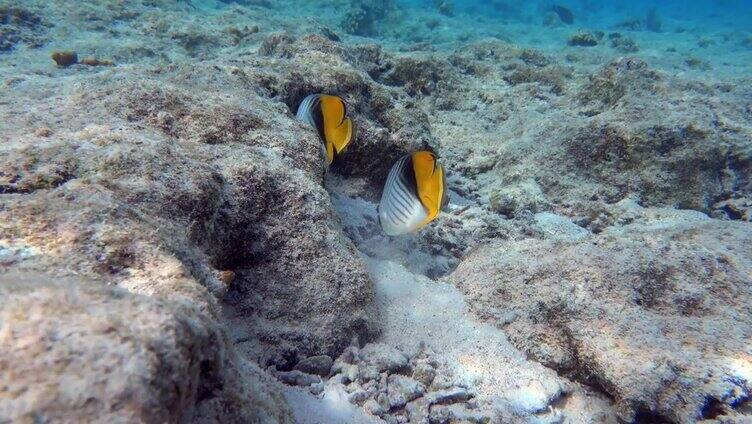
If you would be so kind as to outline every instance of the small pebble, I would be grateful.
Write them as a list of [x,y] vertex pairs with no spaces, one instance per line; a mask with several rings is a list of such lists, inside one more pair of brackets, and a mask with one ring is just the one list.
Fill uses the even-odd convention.
[[428,401],[424,398],[420,398],[408,403],[405,408],[409,418],[410,422],[415,423],[419,423],[423,424],[428,423],[429,417],[429,405]]
[[363,408],[369,413],[373,415],[380,416],[386,413],[386,409],[379,404],[375,399],[369,399],[364,403]]
[[428,393],[425,397],[432,404],[445,404],[465,401],[473,397],[466,389],[457,387]]
[[309,390],[313,395],[317,395],[321,394],[324,390],[325,389],[325,385],[323,381],[320,381],[320,382],[312,384],[309,388]]
[[297,370],[286,372],[282,371],[276,373],[277,378],[284,383],[289,385],[304,386],[308,386],[319,383],[322,381],[320,377],[308,374],[302,372]]
[[369,365],[359,367],[359,372],[358,377],[359,381],[364,382],[375,380],[379,379],[380,375],[379,370],[376,366]]
[[41,127],[37,129],[36,129],[34,133],[34,135],[38,137],[42,137],[46,138],[51,136],[52,134],[52,130],[46,127]]
[[396,374],[389,376],[388,385],[388,395],[389,403],[391,408],[401,408],[407,403],[419,397],[425,393],[425,386],[417,381],[409,377]]
[[357,390],[349,394],[348,398],[349,402],[354,404],[361,405],[369,398],[368,393],[364,390]]
[[421,361],[414,366],[412,377],[419,382],[426,386],[430,386],[434,379],[436,375],[435,369],[429,364],[425,362]]
[[373,343],[365,346],[360,352],[360,356],[363,362],[377,367],[380,373],[384,371],[395,372],[407,367],[408,363],[408,358],[402,352],[395,348],[382,343]]

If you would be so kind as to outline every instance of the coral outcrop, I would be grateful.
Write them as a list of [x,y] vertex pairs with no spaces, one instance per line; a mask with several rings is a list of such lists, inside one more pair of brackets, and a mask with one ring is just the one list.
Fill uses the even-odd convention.
[[339,44],[319,35],[310,35],[297,39],[285,34],[275,34],[266,39],[261,50],[270,57],[261,59],[261,63],[273,65],[273,71],[251,70],[249,77],[258,80],[271,96],[278,98],[294,111],[308,93],[331,93],[343,97],[350,107],[352,116],[357,123],[356,138],[334,168],[342,175],[369,177],[377,186],[383,182],[393,162],[406,153],[435,145],[425,115],[411,100],[399,95],[405,91],[390,86],[397,86],[409,92],[430,91],[438,79],[439,67],[435,61],[392,57],[376,45],[365,45],[349,50]]
[[639,48],[634,40],[621,34],[617,32],[609,33],[608,37],[611,43],[611,46],[621,52],[626,53],[634,53],[640,50]]
[[[630,225],[610,229],[595,237],[554,241],[530,240],[523,242],[490,245],[475,252],[462,262],[451,278],[466,294],[478,315],[501,326],[516,345],[541,362],[612,395],[623,420],[630,421],[640,416],[679,422],[688,422],[725,415],[734,418],[736,409],[743,409],[752,392],[752,357],[746,345],[751,335],[752,297],[750,274],[752,259],[746,247],[752,240],[752,232],[748,224],[713,221],[698,213],[680,213],[668,210],[645,210],[626,204],[619,206],[621,218],[633,221]],[[515,319],[503,322],[494,317],[513,312]]]
[[[208,325],[228,325],[214,337],[232,337],[226,349],[253,360],[285,366],[299,355],[336,354],[356,337],[366,341],[376,333],[376,312],[371,309],[372,285],[351,242],[342,233],[323,184],[324,167],[316,134],[294,119],[287,105],[267,99],[265,89],[238,71],[203,65],[185,65],[165,78],[138,70],[103,73],[83,81],[48,81],[64,94],[68,105],[63,115],[55,110],[60,100],[46,97],[47,83],[17,88],[16,98],[39,97],[34,125],[45,130],[27,134],[21,127],[3,128],[3,137],[17,141],[4,143],[0,166],[1,210],[0,238],[3,248],[17,246],[30,255],[12,255],[3,263],[4,269],[66,270],[103,284],[113,284],[140,295],[191,304],[204,311]],[[218,362],[216,372],[242,376],[255,385],[259,377]],[[188,396],[175,410],[190,410],[190,402],[204,399]],[[283,401],[271,405],[269,415],[284,413]],[[182,367],[181,361],[199,361],[190,355],[175,360]],[[36,412],[44,414],[54,404],[44,404]],[[206,401],[213,399],[221,395],[209,390]],[[92,369],[90,379],[105,378]],[[162,414],[167,420],[176,419],[169,411]],[[221,313],[217,300],[224,301],[225,311]],[[215,419],[231,419],[220,411]]]
[[56,422],[213,422],[220,418],[225,422],[293,422],[292,414],[272,382],[262,377],[261,370],[236,357],[221,329],[209,314],[185,302],[162,301],[86,280],[45,276],[34,272],[6,272],[0,278],[0,375],[3,383],[0,393],[0,417],[9,423],[36,420]]
[[[477,142],[473,149],[479,157],[458,163],[457,171],[474,181],[482,181],[480,193],[488,195],[492,205],[497,205],[503,213],[510,209],[498,202],[503,198],[500,194],[531,180],[540,187],[539,200],[522,203],[536,206],[533,212],[542,204],[558,205],[572,214],[586,216],[589,202],[605,201],[611,203],[630,197],[645,205],[672,206],[709,212],[717,201],[734,197],[749,197],[750,173],[749,128],[743,124],[747,119],[743,104],[733,101],[701,102],[709,91],[719,98],[734,98],[746,89],[739,87],[729,92],[702,84],[682,83],[652,68],[642,60],[628,57],[613,61],[592,74],[574,91],[564,91],[572,77],[550,65],[542,68],[522,67],[511,62],[502,67],[516,70],[506,76],[504,68],[495,73],[477,74],[478,82],[490,87],[498,77],[521,88],[533,84],[535,95],[546,97],[540,86],[550,85],[555,93],[576,98],[581,105],[572,114],[551,110],[551,116],[560,116],[561,120],[545,120],[541,125],[525,126],[528,136],[521,137],[513,150],[502,147],[483,147]],[[484,95],[490,100],[475,112],[479,119],[499,123],[499,108],[517,110],[523,106],[512,100],[496,100],[487,88]],[[435,97],[452,96],[454,105],[462,105],[465,95],[444,90]],[[524,125],[520,121],[505,119],[501,116],[502,127],[515,131]],[[461,150],[457,145],[445,144],[448,156]],[[432,122],[434,131],[443,134],[445,124]],[[718,126],[712,117],[718,114],[725,116],[723,122]],[[579,122],[575,125],[561,124],[573,115],[580,115],[567,122]],[[479,124],[474,130],[478,135],[485,132]],[[485,178],[490,173],[501,177]],[[551,127],[544,122],[557,122]],[[698,100],[687,103],[688,98]]]
[[352,34],[364,36],[373,36],[381,33],[380,25],[395,8],[395,4],[393,0],[378,1],[376,0],[351,0],[348,11],[345,15],[341,24],[342,28],[347,32]]

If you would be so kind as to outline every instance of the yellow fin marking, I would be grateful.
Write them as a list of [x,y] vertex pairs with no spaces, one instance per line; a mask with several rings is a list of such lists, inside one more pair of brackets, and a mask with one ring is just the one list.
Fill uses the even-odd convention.
[[[353,137],[353,123],[351,119],[344,116],[346,111],[344,101],[339,97],[327,95],[320,96],[320,106],[323,119],[325,141],[327,145],[327,156],[331,150],[335,150],[340,155],[350,143]],[[329,158],[330,164],[333,159],[333,153]]]
[[426,209],[428,213],[426,219],[421,223],[420,227],[424,226],[436,218],[440,212],[442,199],[444,194],[444,171],[442,165],[438,163],[436,158],[432,153],[425,151],[420,151],[412,154],[412,159],[418,195],[422,204]]

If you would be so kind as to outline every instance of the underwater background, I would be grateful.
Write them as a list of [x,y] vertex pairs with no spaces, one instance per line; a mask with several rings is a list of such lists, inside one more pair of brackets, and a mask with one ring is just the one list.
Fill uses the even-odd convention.
[[[315,20],[335,28],[340,27],[350,34],[377,39],[384,43],[428,43],[437,50],[460,43],[492,37],[552,53],[561,53],[564,43],[578,30],[589,31],[598,39],[581,41],[601,48],[597,50],[606,57],[608,50],[601,47],[612,47],[612,57],[627,53],[651,59],[651,63],[673,70],[733,75],[749,71],[750,58],[748,37],[752,15],[752,4],[747,1],[669,1],[661,2],[639,1],[622,2],[574,1],[569,2],[533,1],[529,2],[491,1],[388,0],[381,2],[365,2],[352,9],[343,1],[319,2],[275,2],[276,9],[285,15]],[[210,13],[227,6],[227,2],[194,0],[190,4],[199,11]],[[624,36],[619,40],[609,39],[614,34]]]
[[[747,423],[752,417],[752,1],[257,0],[0,0],[0,422],[361,423]],[[388,236],[379,217],[381,199],[392,165],[416,151],[431,151],[447,174],[440,187],[449,200],[434,221],[409,234]],[[329,164],[312,94],[325,94],[354,128],[349,144]]]

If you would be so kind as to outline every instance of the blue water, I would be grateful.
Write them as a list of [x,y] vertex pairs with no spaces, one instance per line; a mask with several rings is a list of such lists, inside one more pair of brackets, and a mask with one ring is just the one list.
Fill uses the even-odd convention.
[[[316,5],[331,8],[332,14],[357,4],[366,4],[385,9],[391,4],[404,11],[417,10],[424,12],[437,11],[440,3],[448,3],[456,15],[464,15],[480,18],[503,18],[525,22],[533,22],[540,21],[553,5],[559,5],[571,10],[575,17],[574,25],[593,25],[608,26],[630,19],[644,19],[651,9],[655,9],[659,17],[669,23],[666,29],[671,30],[671,25],[679,22],[715,26],[714,29],[725,30],[752,30],[752,0],[698,0],[684,1],[676,0],[664,1],[626,0],[604,1],[584,0],[534,1],[484,0],[368,0],[324,1],[295,0],[286,2],[266,2],[277,10],[287,7],[293,15],[305,11],[307,6]],[[262,2],[252,0],[184,0],[195,5],[230,4],[235,3],[253,6]],[[320,15],[321,8],[317,8],[318,13],[310,15],[312,19],[326,20],[326,16]]]
[[[297,15],[304,14],[311,20],[326,25],[335,31],[372,39],[378,43],[419,43],[430,48],[454,50],[478,40],[496,38],[521,47],[532,47],[550,55],[587,54],[590,58],[581,62],[601,63],[626,54],[637,56],[659,69],[678,73],[711,74],[720,78],[746,77],[752,73],[752,0],[635,1],[551,0],[526,2],[501,0],[348,0],[335,2],[313,2],[295,1],[277,3],[275,7]],[[368,15],[373,31],[353,31],[346,28],[348,12],[359,7],[372,9]],[[587,31],[603,37],[596,48],[568,47],[568,39],[579,31]],[[621,49],[613,46],[608,37],[616,32],[634,42],[635,49]],[[554,6],[558,7],[562,13],[554,13]],[[701,64],[697,66],[687,66],[689,62]]]
[[[515,17],[525,21],[533,21],[551,8],[554,4],[563,6],[572,11],[575,17],[575,24],[591,24],[604,25],[615,24],[626,19],[644,18],[651,9],[655,9],[659,16],[671,22],[691,22],[698,25],[724,23],[719,29],[729,29],[725,24],[729,24],[736,29],[752,30],[752,1],[732,0],[657,1],[594,1],[590,0],[546,1],[529,2],[494,0],[490,1],[478,0],[453,1],[455,12],[490,17]],[[400,0],[396,4],[409,7],[432,8],[437,3],[433,0]]]
[[235,3],[252,7],[263,4],[283,13],[289,9],[289,15],[309,14],[310,19],[323,22],[340,15],[349,9],[361,5],[381,10],[391,9],[398,11],[391,14],[405,21],[428,18],[432,13],[439,15],[440,4],[445,4],[451,12],[448,16],[455,19],[455,31],[477,29],[476,21],[496,20],[501,24],[543,24],[555,4],[570,10],[575,20],[570,26],[574,28],[612,29],[627,21],[637,21],[644,25],[651,10],[661,23],[660,32],[681,32],[693,31],[697,33],[742,31],[748,33],[752,31],[752,0],[728,0],[656,1],[636,0],[596,1],[592,0],[528,1],[493,0],[356,0],[322,1],[297,0],[264,2],[260,0],[183,0],[203,8],[218,4],[224,6]]

